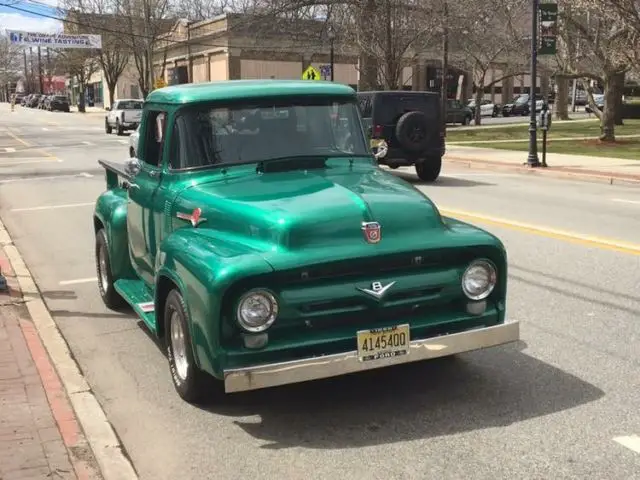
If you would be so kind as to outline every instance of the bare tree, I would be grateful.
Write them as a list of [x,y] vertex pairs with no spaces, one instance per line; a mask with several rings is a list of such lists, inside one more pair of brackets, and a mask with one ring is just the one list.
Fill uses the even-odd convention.
[[93,50],[77,49],[66,49],[59,54],[64,60],[68,74],[76,79],[79,89],[79,93],[78,108],[79,112],[86,112],[85,89],[90,78],[100,67],[98,59],[98,52]]
[[[471,73],[475,87],[475,125],[481,124],[481,114],[480,107],[485,89],[514,76],[521,75],[529,71],[528,33],[521,23],[528,2],[524,0],[485,0],[454,3],[450,10],[453,42],[451,63]],[[495,69],[500,64],[500,75],[490,77],[489,73]]]
[[153,53],[160,36],[169,31],[175,24],[176,20],[168,18],[170,10],[169,0],[115,0],[115,10],[122,20],[122,26],[125,32],[122,39],[132,55],[138,75],[138,82],[142,93],[145,98],[153,88],[154,80]]
[[[615,142],[615,130],[616,118],[621,108],[622,94],[626,75],[631,69],[629,52],[637,47],[635,33],[631,28],[615,16],[602,14],[600,6],[593,6],[586,0],[580,0],[585,2],[579,8],[561,9],[560,16],[562,27],[560,31],[564,44],[575,52],[567,56],[567,61],[558,65],[559,73],[566,78],[578,78],[586,81],[589,105],[601,122],[600,141]],[[597,108],[593,99],[592,79],[604,86],[604,107],[602,111]],[[576,5],[572,0],[572,7]]]
[[110,104],[114,102],[115,92],[118,81],[129,64],[131,50],[122,41],[122,25],[123,20],[114,14],[115,0],[62,0],[67,12],[67,20],[65,24],[65,30],[77,33],[88,33],[101,35],[102,41],[102,49],[98,51],[97,60],[103,73],[107,86]]
[[21,48],[11,43],[6,35],[0,35],[0,84],[4,92],[4,96],[8,101],[9,91],[9,83],[15,82],[20,76],[22,52]]

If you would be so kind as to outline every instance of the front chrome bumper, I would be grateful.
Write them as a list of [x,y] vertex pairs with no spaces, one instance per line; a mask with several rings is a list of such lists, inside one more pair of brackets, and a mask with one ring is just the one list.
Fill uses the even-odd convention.
[[447,356],[509,343],[519,340],[519,321],[508,321],[503,324],[420,340],[415,340],[410,343],[410,354],[406,355],[365,362],[359,362],[356,350],[342,353],[285,362],[224,370],[225,391],[229,393],[258,389],[337,376],[389,366]]

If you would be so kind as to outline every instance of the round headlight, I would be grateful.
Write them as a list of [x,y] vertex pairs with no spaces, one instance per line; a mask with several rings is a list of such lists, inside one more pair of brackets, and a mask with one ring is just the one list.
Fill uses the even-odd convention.
[[241,327],[249,332],[255,333],[264,331],[270,327],[276,319],[278,312],[278,305],[276,299],[271,293],[261,290],[255,290],[247,293],[242,296],[238,304],[237,313],[237,320]]
[[484,260],[476,260],[469,265],[462,276],[462,287],[465,294],[470,300],[482,300],[489,296],[496,284],[497,278],[496,270],[491,262]]

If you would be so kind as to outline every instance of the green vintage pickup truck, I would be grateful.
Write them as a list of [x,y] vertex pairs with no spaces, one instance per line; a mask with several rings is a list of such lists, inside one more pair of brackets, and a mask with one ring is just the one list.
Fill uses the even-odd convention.
[[101,297],[107,306],[116,310],[128,304],[165,346],[176,392],[185,400],[193,403],[214,395],[282,385],[445,356],[515,341],[519,338],[519,323],[505,320],[507,261],[503,244],[492,235],[473,226],[441,216],[436,206],[414,186],[381,169],[376,163],[384,148],[374,154],[365,135],[354,89],[337,83],[312,81],[235,81],[170,86],[151,92],[144,103],[137,157],[121,163],[100,160],[106,172],[107,190],[98,197],[94,213],[96,263]]

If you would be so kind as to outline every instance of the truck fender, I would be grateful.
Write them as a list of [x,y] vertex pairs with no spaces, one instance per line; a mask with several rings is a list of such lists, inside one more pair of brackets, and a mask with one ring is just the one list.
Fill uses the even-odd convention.
[[137,277],[131,264],[128,244],[127,221],[127,203],[126,192],[122,191],[124,194],[117,190],[109,190],[101,195],[97,200],[94,211],[94,232],[96,233],[100,228],[104,228],[106,233],[109,250],[109,255],[111,262],[111,269],[114,280],[121,279],[136,279]]
[[170,290],[177,287],[185,301],[189,318],[189,327],[194,351],[193,356],[198,367],[217,378],[221,378],[222,367],[220,335],[222,331],[220,311],[225,291],[237,281],[250,276],[270,273],[274,270],[262,257],[250,251],[240,252],[233,256],[221,255],[210,232],[205,229],[182,228],[175,231],[162,241],[156,257],[156,289],[155,306],[157,314],[158,333],[160,337],[164,337],[164,302]]

